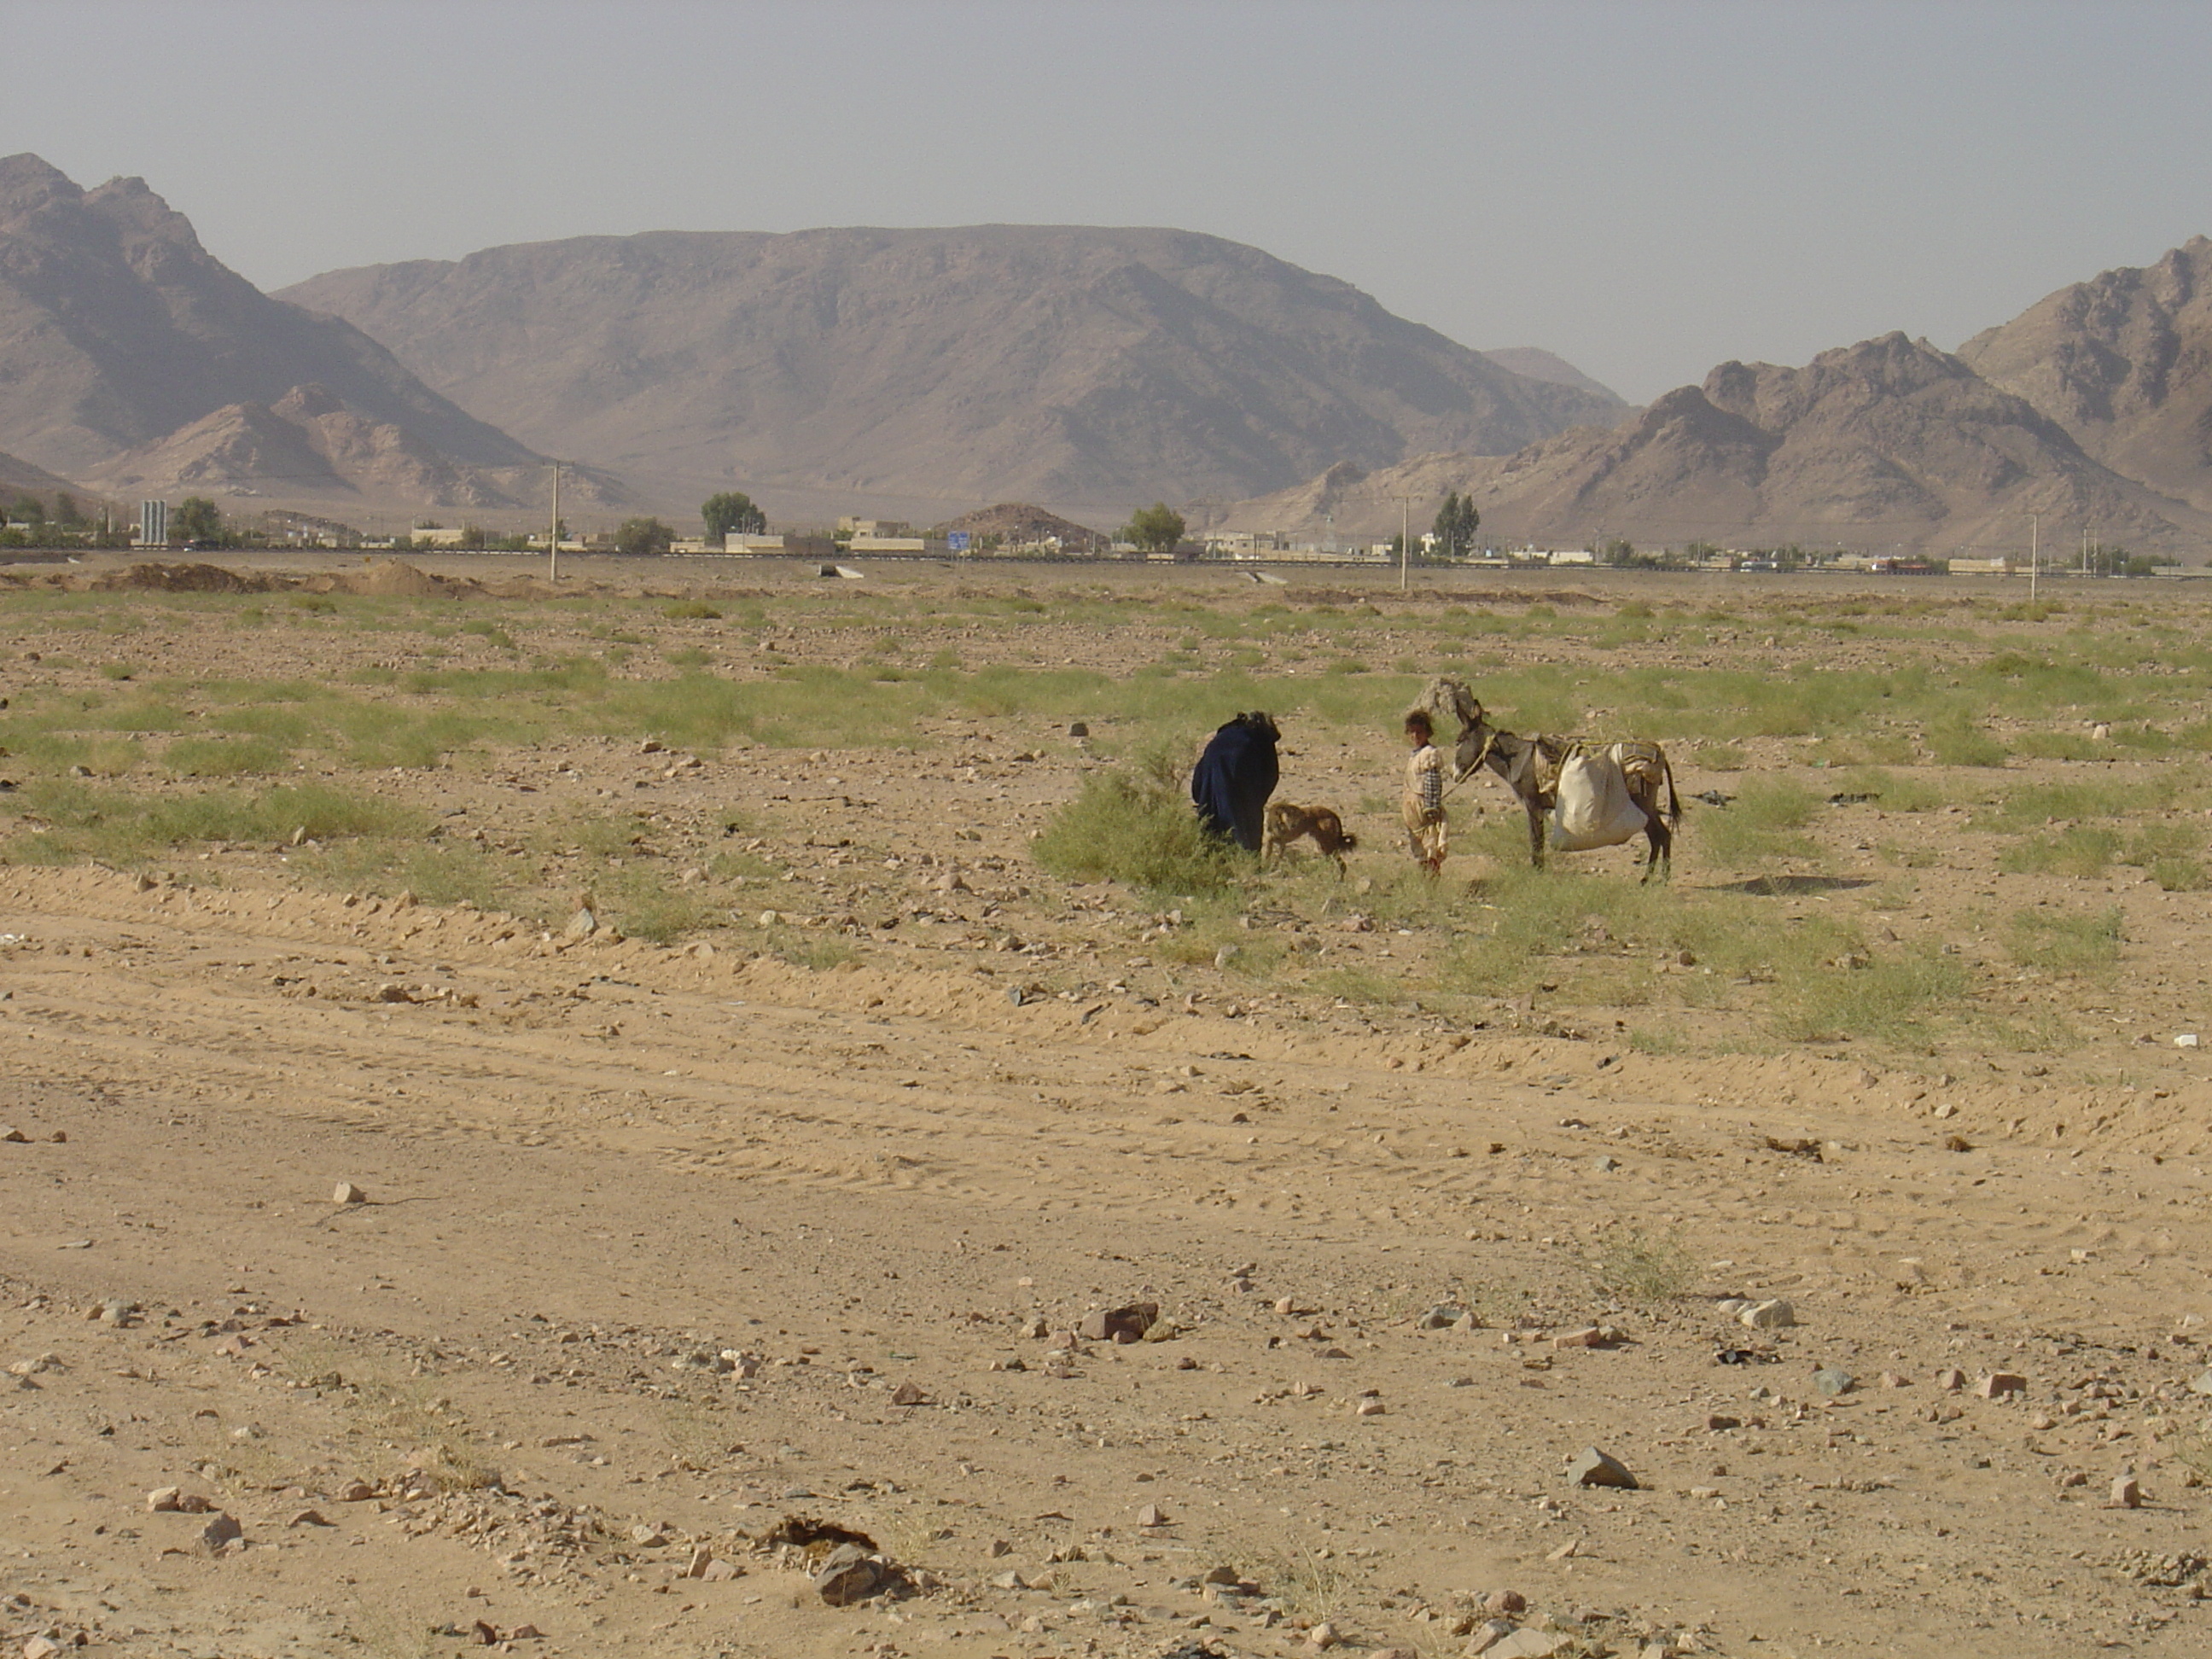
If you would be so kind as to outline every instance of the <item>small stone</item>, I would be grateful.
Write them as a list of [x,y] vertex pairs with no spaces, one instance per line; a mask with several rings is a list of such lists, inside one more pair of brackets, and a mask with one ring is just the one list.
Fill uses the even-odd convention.
[[599,922],[592,911],[587,908],[580,908],[570,918],[565,927],[564,933],[570,939],[586,939],[598,929]]
[[2207,1370],[2192,1379],[2190,1385],[2191,1391],[2201,1395],[2212,1395],[2212,1370]]
[[63,1644],[42,1633],[35,1633],[25,1640],[21,1650],[23,1659],[51,1659],[64,1651]]
[[682,1576],[692,1579],[702,1579],[714,1558],[710,1549],[703,1546],[694,1547]]
[[1004,1590],[1018,1590],[1027,1588],[1025,1582],[1018,1571],[1010,1570],[994,1576],[988,1581],[992,1587]]
[[743,1575],[744,1569],[734,1562],[717,1559],[709,1561],[699,1576],[705,1582],[731,1582]]
[[29,1137],[20,1128],[11,1126],[0,1127],[0,1142],[13,1144],[27,1144]]
[[147,1495],[146,1508],[149,1512],[177,1512],[181,1509],[182,1492],[180,1488],[173,1486],[153,1490]]
[[2110,1508],[2136,1509],[2142,1505],[2142,1495],[2137,1481],[2134,1478],[2123,1476],[2114,1480],[2111,1491]]
[[1610,1173],[1616,1172],[1623,1167],[1620,1160],[1609,1155],[1601,1155],[1593,1160],[1593,1167],[1600,1173]]
[[508,1640],[544,1640],[544,1632],[533,1624],[526,1623],[514,1627],[508,1634]]
[[1814,1371],[1813,1380],[1815,1389],[1826,1397],[1834,1398],[1852,1391],[1856,1386],[1856,1378],[1843,1368],[1830,1366]]
[[1604,1340],[1600,1328],[1589,1327],[1553,1337],[1551,1345],[1554,1349],[1589,1348],[1600,1346]]
[[877,1593],[884,1577],[883,1565],[856,1544],[839,1545],[811,1581],[823,1602],[832,1606],[846,1606]]
[[1634,1475],[1620,1462],[1595,1447],[1588,1447],[1570,1467],[1567,1475],[1574,1484],[1585,1486],[1599,1486],[1632,1490],[1638,1489],[1638,1483]]
[[1525,1611],[1527,1607],[1525,1596],[1520,1592],[1510,1589],[1500,1589],[1491,1593],[1484,1601],[1485,1611],[1494,1615],[1517,1614]]
[[1486,1650],[1486,1659],[1547,1659],[1569,1644],[1572,1638],[1565,1632],[1538,1631],[1522,1627]]
[[1169,1517],[1165,1511],[1158,1505],[1149,1504],[1140,1509],[1137,1515],[1137,1524],[1142,1528],[1153,1528],[1164,1527],[1169,1524]]
[[1881,1387],[1887,1389],[1899,1389],[1910,1386],[1910,1379],[1899,1373],[1893,1371],[1883,1371],[1878,1379]]
[[1739,1315],[1740,1323],[1753,1328],[1778,1328],[1795,1326],[1797,1322],[1792,1306],[1787,1300],[1771,1298],[1757,1303]]
[[665,1545],[666,1539],[663,1530],[658,1526],[649,1523],[637,1523],[629,1528],[629,1535],[633,1541],[642,1547],[657,1547]]
[[243,1530],[240,1522],[228,1513],[219,1512],[203,1528],[201,1534],[202,1541],[210,1553],[220,1553],[227,1545],[243,1537]]
[[1085,1340],[1129,1345],[1141,1340],[1158,1318],[1160,1310],[1155,1303],[1130,1304],[1109,1310],[1096,1310],[1086,1316],[1079,1328],[1079,1334]]
[[351,1182],[342,1182],[334,1188],[331,1202],[343,1206],[353,1206],[363,1204],[368,1200],[365,1189]]
[[1471,1659],[1492,1652],[1498,1643],[1515,1634],[1516,1627],[1509,1620],[1493,1617],[1474,1627],[1470,1633],[1469,1644],[1463,1652]]
[[1367,1659],[1421,1659],[1416,1650],[1401,1645],[1371,1650]]
[[1936,1387],[1948,1392],[1958,1392],[1965,1388],[1966,1381],[1965,1372],[1956,1368],[1949,1368],[1938,1372],[1934,1379]]
[[296,1512],[286,1523],[289,1528],[305,1526],[319,1528],[329,1528],[334,1524],[316,1510],[311,1508]]
[[1985,1376],[1976,1384],[1975,1393],[1982,1398],[1993,1400],[2026,1392],[2027,1384],[2026,1378],[2019,1374],[1998,1371]]
[[1359,1401],[1355,1407],[1355,1414],[1361,1417],[1371,1417],[1384,1414],[1385,1408],[1380,1399],[1364,1398]]
[[69,1139],[66,1130],[56,1129],[50,1133],[48,1139],[51,1144],[66,1144]]
[[891,1396],[892,1404],[902,1407],[915,1407],[932,1403],[927,1392],[912,1382],[901,1382]]
[[1705,1427],[1708,1431],[1721,1432],[1734,1431],[1741,1428],[1741,1419],[1735,1416],[1720,1413],[1708,1414],[1705,1421]]
[[1325,1650],[1335,1647],[1341,1638],[1337,1628],[1327,1620],[1314,1626],[1309,1632],[1306,1638],[1307,1644],[1316,1649]]
[[369,1501],[376,1497],[376,1489],[367,1483],[357,1480],[348,1484],[341,1489],[337,1495],[339,1501],[349,1503]]

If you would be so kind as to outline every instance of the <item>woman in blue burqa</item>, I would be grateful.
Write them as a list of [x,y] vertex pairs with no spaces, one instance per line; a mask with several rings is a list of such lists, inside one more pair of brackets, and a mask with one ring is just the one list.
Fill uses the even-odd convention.
[[1191,795],[1206,829],[1256,854],[1261,849],[1266,805],[1279,781],[1278,727],[1266,712],[1239,713],[1213,733],[1192,774]]

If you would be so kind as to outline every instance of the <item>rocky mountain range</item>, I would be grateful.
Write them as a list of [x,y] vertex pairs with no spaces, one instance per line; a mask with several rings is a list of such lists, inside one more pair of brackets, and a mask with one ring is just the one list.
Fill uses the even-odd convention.
[[2067,429],[2087,453],[2119,473],[2203,509],[2212,510],[2212,241],[2199,235],[2147,268],[2121,268],[2057,291],[2007,324],[1983,331],[1960,347],[1958,356],[1990,383],[2021,396]]
[[353,325],[269,297],[205,251],[189,222],[137,179],[118,179],[87,191],[34,155],[0,158],[0,445],[38,466],[95,489],[121,493],[188,489],[290,500],[373,500],[420,506],[535,500],[543,494],[546,463],[515,440],[434,392]]
[[1800,544],[1961,555],[2025,554],[2033,513],[2051,549],[2081,535],[2201,563],[2212,549],[2212,242],[2199,237],[2145,270],[2118,270],[2051,295],[2011,322],[1978,335],[1953,355],[1896,333],[1821,355],[1802,368],[1729,362],[1607,429],[1571,430],[1503,458],[1435,453],[1377,472],[1342,463],[1286,491],[1203,512],[1202,527],[1358,537],[1395,530],[1400,495],[1439,500],[1449,489],[1474,498],[1495,542],[1582,546],[1611,535],[1649,544]]
[[1701,386],[1678,388],[1613,429],[1577,429],[1501,459],[1434,454],[1371,476],[1340,467],[1272,499],[1241,503],[1218,519],[1219,528],[1306,528],[1332,521],[1341,533],[1395,530],[1400,495],[1438,499],[1452,489],[1475,500],[1489,536],[1506,544],[1584,545],[1613,534],[1654,544],[1802,544],[1919,549],[1936,540],[1958,553],[2007,546],[2026,536],[2027,512],[2048,514],[2053,526],[2091,517],[2116,534],[2144,542],[2176,534],[2187,509],[2111,472],[2083,453],[2063,428],[2020,398],[1987,385],[1955,357],[1895,334],[1823,355],[1802,369],[1730,362],[1716,368]]
[[423,261],[328,273],[283,290],[281,297],[356,324],[444,395],[545,452],[589,457],[676,498],[742,487],[780,515],[871,509],[930,522],[973,502],[1014,496],[1112,523],[1146,500],[1243,495],[1280,487],[1340,459],[1375,467],[1437,448],[1502,454],[1579,422],[1613,419],[1626,405],[1572,374],[1532,378],[1388,312],[1360,290],[1229,240],[1174,230],[987,225],[957,229],[655,234],[491,248],[457,262]]

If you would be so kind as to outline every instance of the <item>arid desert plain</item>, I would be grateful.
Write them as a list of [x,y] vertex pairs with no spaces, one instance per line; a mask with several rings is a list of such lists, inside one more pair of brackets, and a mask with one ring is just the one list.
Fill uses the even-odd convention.
[[[2212,1315],[2205,893],[2212,884],[2212,592],[2194,583],[1778,578],[1352,574],[884,564],[848,582],[793,564],[586,562],[550,588],[521,562],[227,561],[234,578],[131,576],[121,557],[0,574],[0,1633],[27,1655],[706,1655],[1042,1659],[1062,1655],[2197,1655],[2211,1649]],[[1511,728],[1660,739],[1688,801],[1669,886],[1645,886],[1630,848],[1527,863],[1519,811],[1486,776],[1453,792],[1454,854],[1431,887],[1401,847],[1400,713],[1438,672],[1460,674]],[[1213,725],[1261,707],[1284,730],[1282,799],[1335,807],[1361,840],[1345,876],[1309,854],[1266,871],[1188,861],[1116,879]],[[1582,1485],[1572,1472],[1594,1447],[1636,1485]]]

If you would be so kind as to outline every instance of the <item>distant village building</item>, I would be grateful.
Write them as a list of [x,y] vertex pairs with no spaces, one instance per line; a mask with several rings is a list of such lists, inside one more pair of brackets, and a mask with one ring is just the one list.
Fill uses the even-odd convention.
[[727,553],[739,554],[781,553],[786,550],[787,538],[782,533],[770,534],[732,532],[726,534],[723,539],[723,550]]
[[903,538],[910,534],[911,526],[906,521],[900,520],[842,517],[837,522],[836,529],[838,536],[866,537],[872,538]]

